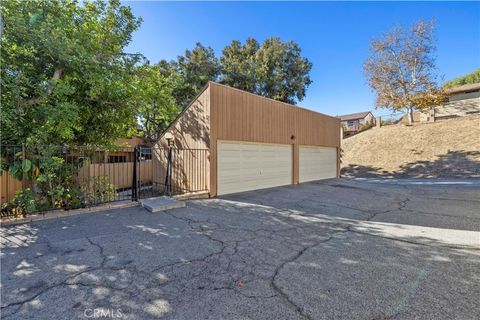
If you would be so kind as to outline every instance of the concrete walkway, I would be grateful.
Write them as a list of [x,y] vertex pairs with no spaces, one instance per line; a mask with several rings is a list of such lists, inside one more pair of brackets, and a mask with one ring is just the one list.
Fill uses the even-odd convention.
[[238,194],[218,199],[188,201],[187,207],[153,214],[139,207],[1,228],[2,319],[91,319],[94,312],[118,319],[454,319],[476,319],[480,313],[479,297],[480,243],[480,188],[469,185],[425,185],[369,183],[354,181],[331,180]]

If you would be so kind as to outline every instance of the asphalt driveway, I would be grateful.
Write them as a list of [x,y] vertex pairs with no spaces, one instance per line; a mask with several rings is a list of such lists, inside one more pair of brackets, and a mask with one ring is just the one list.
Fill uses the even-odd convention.
[[218,199],[189,201],[186,208],[153,214],[137,207],[1,228],[1,319],[91,319],[100,318],[127,319],[478,319],[480,310],[480,186],[458,184],[390,184],[331,180],[238,194]]

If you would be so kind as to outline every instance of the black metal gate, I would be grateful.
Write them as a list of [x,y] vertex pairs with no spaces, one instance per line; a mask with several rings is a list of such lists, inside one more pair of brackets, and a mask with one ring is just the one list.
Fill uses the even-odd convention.
[[68,210],[87,207],[115,201],[130,200],[136,201],[140,199],[157,196],[207,192],[209,180],[208,170],[209,168],[208,149],[188,149],[151,147],[124,147],[102,148],[94,146],[18,145],[0,145],[0,207],[2,216],[21,215],[56,209]]
[[[133,191],[132,186],[132,171],[139,171],[140,182],[143,190],[148,188],[145,175],[152,166],[151,162],[143,161],[137,166],[138,170],[131,169],[138,163],[134,159],[134,148],[128,147],[121,147],[103,148],[95,146],[38,145],[0,145],[0,207],[2,216],[21,215],[57,209],[66,210],[88,207],[116,201],[131,200]],[[139,159],[149,159],[148,150],[140,150]]]
[[138,201],[139,199],[143,199],[163,195],[162,189],[155,186],[159,183],[155,183],[153,172],[153,165],[152,148],[148,147],[136,147],[134,150],[134,155],[135,160],[133,169],[132,194],[132,201]]

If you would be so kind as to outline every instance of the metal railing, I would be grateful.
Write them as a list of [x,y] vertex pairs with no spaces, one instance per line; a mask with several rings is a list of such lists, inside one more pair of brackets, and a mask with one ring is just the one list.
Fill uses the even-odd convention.
[[[1,171],[0,200],[2,216],[24,214],[55,209],[72,209],[92,206],[108,202],[131,199],[134,158],[134,148],[127,147],[101,148],[93,146],[63,146],[41,145],[32,146],[22,145],[0,145],[0,151]],[[143,174],[138,177],[142,182],[151,181],[152,160],[145,160],[143,167]]]
[[13,145],[0,145],[1,178],[0,195],[1,216],[22,215],[55,209],[74,209],[98,205],[104,203],[123,200],[136,200],[153,196],[203,192],[208,191],[209,179],[209,168],[208,149],[193,149],[129,147],[100,148],[95,146]]

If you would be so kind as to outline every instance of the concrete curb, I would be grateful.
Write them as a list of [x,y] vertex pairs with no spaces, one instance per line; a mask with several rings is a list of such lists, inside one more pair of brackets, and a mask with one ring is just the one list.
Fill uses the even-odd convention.
[[1,221],[0,226],[7,226],[47,220],[58,219],[73,216],[92,213],[117,209],[128,208],[140,206],[139,202],[135,202],[128,200],[125,201],[109,203],[93,207],[70,210],[67,211],[63,210],[56,210],[46,211],[41,213],[30,215],[24,218],[15,218]]
[[153,213],[169,210],[177,208],[182,208],[186,206],[185,202],[176,200],[176,199],[165,197],[156,197],[158,198],[153,198],[145,199],[140,201],[142,207]]

